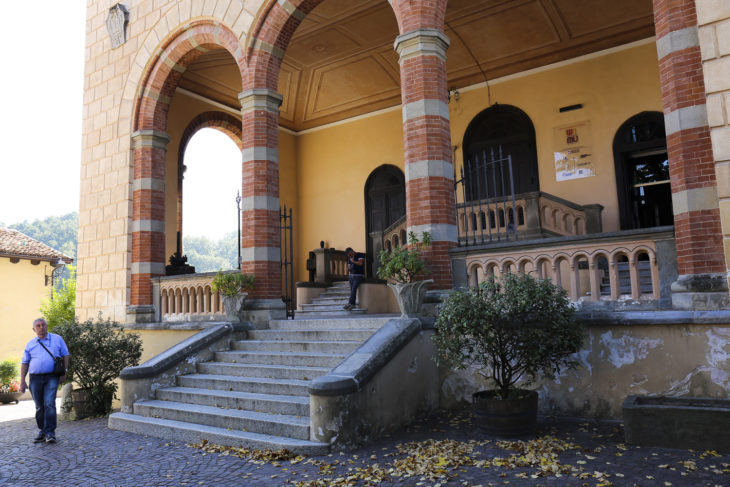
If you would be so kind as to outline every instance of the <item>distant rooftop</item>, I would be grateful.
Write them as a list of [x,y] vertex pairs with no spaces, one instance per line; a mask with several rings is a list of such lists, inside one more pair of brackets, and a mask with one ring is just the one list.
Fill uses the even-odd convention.
[[59,258],[68,264],[72,262],[72,258],[16,230],[4,228],[0,228],[0,256],[5,257],[12,257],[28,259],[51,261],[57,261]]

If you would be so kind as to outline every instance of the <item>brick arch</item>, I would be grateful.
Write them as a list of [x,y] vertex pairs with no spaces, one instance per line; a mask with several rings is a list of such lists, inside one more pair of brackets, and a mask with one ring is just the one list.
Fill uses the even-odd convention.
[[142,81],[134,115],[135,119],[134,130],[165,130],[170,102],[179,81],[188,66],[198,57],[212,48],[225,48],[231,55],[239,68],[242,78],[246,69],[239,40],[229,28],[219,22],[211,20],[200,20],[186,25],[182,31],[170,37],[167,43],[163,44],[153,57],[153,61]]
[[301,22],[314,8],[324,0],[267,0],[261,8],[257,18],[254,22],[246,43],[246,64],[248,68],[245,73],[243,83],[243,91],[258,88],[263,88],[275,91],[277,87],[280,68],[284,55],[292,36]]
[[171,100],[179,80],[189,65],[198,57],[210,49],[222,47],[230,53],[242,74],[245,69],[243,51],[237,38],[229,28],[214,20],[200,20],[187,24],[168,38],[154,54],[139,86],[134,112],[132,147],[134,151],[134,163],[132,229],[131,290],[130,300],[131,312],[142,316],[133,319],[149,320],[149,315],[154,312],[151,277],[164,274],[166,258],[165,251],[165,171],[166,149],[169,138],[165,133]]
[[204,128],[213,128],[229,136],[238,147],[242,150],[242,132],[241,121],[232,115],[218,111],[209,111],[200,114],[193,119],[184,130],[180,142],[178,154],[178,163],[182,164],[186,148],[191,138],[200,130]]

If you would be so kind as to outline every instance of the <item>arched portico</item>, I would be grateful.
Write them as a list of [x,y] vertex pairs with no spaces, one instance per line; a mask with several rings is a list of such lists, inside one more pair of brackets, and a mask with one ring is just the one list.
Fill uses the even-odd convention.
[[[456,245],[457,235],[447,100],[445,53],[449,42],[442,29],[447,1],[429,2],[419,1],[391,1],[401,34],[395,41],[395,48],[400,57],[400,65],[406,177],[406,214],[408,230],[418,233],[429,231],[433,237],[433,243],[426,255],[437,288],[448,288],[452,285],[451,268],[448,249]],[[294,32],[303,20],[322,0],[272,1],[262,7],[260,17],[254,24],[246,49],[247,70],[244,76],[243,90],[239,97],[242,106],[243,136],[243,169],[244,191],[242,270],[257,275],[257,296],[264,298],[276,298],[280,292],[280,246],[278,230],[278,120],[281,97],[276,91],[282,60]]]
[[140,86],[134,114],[134,131],[132,135],[132,147],[134,156],[132,235],[131,291],[128,321],[149,321],[154,315],[151,278],[165,273],[165,165],[167,144],[170,137],[166,134],[167,116],[175,89],[187,66],[210,49],[223,47],[232,55],[242,73],[244,66],[242,52],[237,38],[226,26],[214,21],[198,21],[185,26],[182,30],[171,35],[168,41],[160,47]]

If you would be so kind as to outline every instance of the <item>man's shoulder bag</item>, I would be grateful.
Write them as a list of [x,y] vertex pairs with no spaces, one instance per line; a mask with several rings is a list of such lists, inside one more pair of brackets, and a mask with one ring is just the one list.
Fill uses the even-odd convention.
[[50,354],[54,361],[54,368],[52,373],[53,375],[62,376],[66,375],[65,361],[63,357],[55,357],[45,345],[39,339],[38,343]]

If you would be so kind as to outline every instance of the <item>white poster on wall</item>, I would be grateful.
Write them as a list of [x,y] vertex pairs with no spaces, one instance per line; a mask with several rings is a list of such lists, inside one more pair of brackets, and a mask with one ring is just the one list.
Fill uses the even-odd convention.
[[556,182],[595,176],[595,169],[593,160],[590,127],[590,122],[582,122],[554,129],[554,153],[556,176]]

